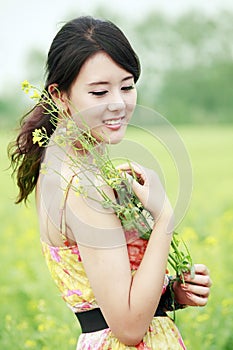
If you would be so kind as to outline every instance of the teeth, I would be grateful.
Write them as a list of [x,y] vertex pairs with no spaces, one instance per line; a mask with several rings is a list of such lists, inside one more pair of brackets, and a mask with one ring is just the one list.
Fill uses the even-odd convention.
[[121,121],[121,119],[116,119],[118,120],[109,120],[104,122],[105,124],[110,125],[116,125],[120,123]]

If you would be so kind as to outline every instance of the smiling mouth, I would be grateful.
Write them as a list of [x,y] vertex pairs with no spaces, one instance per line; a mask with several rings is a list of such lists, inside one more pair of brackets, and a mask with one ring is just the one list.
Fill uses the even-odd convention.
[[111,119],[104,121],[104,124],[107,125],[117,125],[121,124],[123,120],[125,117],[120,117],[122,118],[115,119]]

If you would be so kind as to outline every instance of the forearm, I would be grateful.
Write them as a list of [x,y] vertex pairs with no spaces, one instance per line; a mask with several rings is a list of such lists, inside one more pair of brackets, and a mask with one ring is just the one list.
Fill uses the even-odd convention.
[[142,329],[142,325],[145,325],[145,329],[147,329],[156,309],[160,299],[164,280],[164,276],[166,268],[170,244],[172,236],[171,234],[167,234],[166,223],[162,222],[156,223],[156,225],[152,233],[145,253],[139,268],[133,278],[129,298],[129,314],[136,318],[139,314],[141,319],[137,323],[138,328]]

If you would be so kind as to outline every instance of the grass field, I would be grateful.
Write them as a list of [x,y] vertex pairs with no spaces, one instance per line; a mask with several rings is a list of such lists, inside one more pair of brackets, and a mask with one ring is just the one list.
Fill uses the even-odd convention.
[[[193,350],[228,350],[233,349],[233,335],[232,331],[233,317],[233,281],[232,276],[233,252],[233,164],[232,160],[233,148],[233,126],[218,126],[206,127],[191,126],[178,128],[180,133],[186,145],[191,159],[194,177],[194,186],[191,204],[188,212],[178,229],[189,246],[195,262],[205,263],[210,269],[213,282],[211,295],[208,306],[204,308],[190,308],[177,312],[177,322],[188,349]],[[9,170],[5,170],[8,165],[6,154],[6,146],[11,136],[6,132],[0,132],[0,188],[1,192],[0,211],[1,238],[0,253],[1,260],[0,289],[1,306],[0,311],[0,349],[9,350],[33,349],[48,350],[55,349],[68,350],[75,349],[79,331],[79,327],[77,322],[62,300],[48,273],[40,248],[37,219],[35,213],[33,195],[27,208],[22,205],[16,206],[14,200],[16,189],[11,179]]]

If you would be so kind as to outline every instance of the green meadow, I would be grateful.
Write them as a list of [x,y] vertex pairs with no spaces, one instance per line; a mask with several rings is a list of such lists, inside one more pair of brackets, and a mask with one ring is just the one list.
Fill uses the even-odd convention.
[[[215,126],[184,126],[178,128],[190,157],[193,171],[193,188],[190,206],[178,230],[190,249],[194,262],[203,263],[209,267],[213,284],[208,305],[203,308],[187,308],[176,313],[176,321],[188,349],[193,350],[228,350],[233,349],[233,335],[232,331],[233,317],[233,281],[232,277],[233,255],[233,165],[232,157],[233,151],[233,125]],[[55,349],[68,350],[75,349],[78,336],[80,331],[78,323],[75,318],[60,297],[59,293],[50,277],[41,252],[37,219],[32,195],[27,206],[14,204],[14,198],[16,194],[16,187],[10,176],[9,163],[7,159],[6,148],[13,134],[1,131],[0,136],[0,189],[1,193],[0,212],[1,243],[0,248],[1,269],[0,278],[0,296],[1,300],[0,315],[0,349],[9,350],[15,349],[20,350],[30,349],[47,350]],[[172,176],[168,174],[168,181],[172,191]]]

